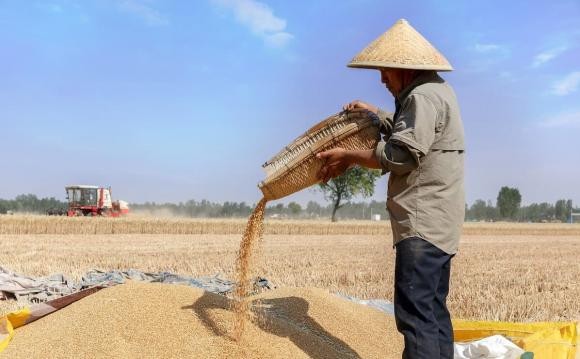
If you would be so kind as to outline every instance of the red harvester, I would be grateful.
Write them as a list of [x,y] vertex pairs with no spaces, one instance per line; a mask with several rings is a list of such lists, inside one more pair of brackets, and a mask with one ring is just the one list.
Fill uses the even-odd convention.
[[123,215],[128,214],[129,210],[127,202],[119,200],[112,202],[111,192],[111,188],[106,188],[89,185],[73,185],[65,187],[67,195],[68,205],[67,216],[106,216],[117,217]]

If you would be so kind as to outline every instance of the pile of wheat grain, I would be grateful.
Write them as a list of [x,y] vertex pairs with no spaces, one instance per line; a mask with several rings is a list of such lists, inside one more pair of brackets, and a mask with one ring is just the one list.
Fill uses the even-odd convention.
[[130,283],[102,290],[44,318],[16,330],[14,339],[3,354],[9,358],[88,358],[162,358],[396,358],[401,356],[402,340],[391,317],[376,310],[341,299],[323,290],[311,289],[281,289],[265,293],[253,298],[254,311],[260,313],[247,326],[243,336],[239,342],[234,341],[231,334],[234,317],[227,298],[185,286],[157,284]]

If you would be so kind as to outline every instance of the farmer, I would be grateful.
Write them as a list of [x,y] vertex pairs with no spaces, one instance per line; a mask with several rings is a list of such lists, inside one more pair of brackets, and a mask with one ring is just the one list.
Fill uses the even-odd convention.
[[453,358],[453,329],[446,303],[449,287],[451,260],[457,250],[464,214],[464,148],[463,129],[456,97],[451,87],[435,71],[452,71],[451,64],[405,20],[398,20],[395,25],[369,45],[349,63],[349,67],[380,70],[381,79],[395,99],[395,114],[388,113],[370,104],[356,100],[344,106],[345,111],[368,111],[378,116],[384,138],[374,150],[351,151],[337,148],[316,155],[326,162],[319,173],[320,179],[325,182],[341,174],[353,164],[389,172],[387,203],[396,251],[394,301],[397,329],[404,335],[405,347],[402,358]]

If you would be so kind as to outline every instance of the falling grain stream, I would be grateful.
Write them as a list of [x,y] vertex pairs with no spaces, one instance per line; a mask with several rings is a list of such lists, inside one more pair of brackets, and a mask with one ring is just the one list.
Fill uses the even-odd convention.
[[267,202],[267,198],[262,198],[259,202],[249,218],[245,229],[243,235],[236,261],[237,281],[237,285],[234,294],[234,304],[235,320],[233,332],[233,337],[236,341],[240,340],[243,334],[246,322],[249,316],[249,309],[250,304],[248,298],[251,287],[251,283],[250,278],[255,260],[254,256],[257,243],[261,237],[263,232],[263,223],[265,208]]

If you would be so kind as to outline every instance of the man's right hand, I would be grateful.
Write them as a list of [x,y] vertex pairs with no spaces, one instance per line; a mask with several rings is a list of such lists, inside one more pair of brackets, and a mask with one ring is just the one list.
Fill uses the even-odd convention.
[[367,110],[376,114],[378,113],[378,108],[372,104],[368,104],[362,101],[358,100],[355,100],[343,106],[343,110],[347,111],[366,110]]

